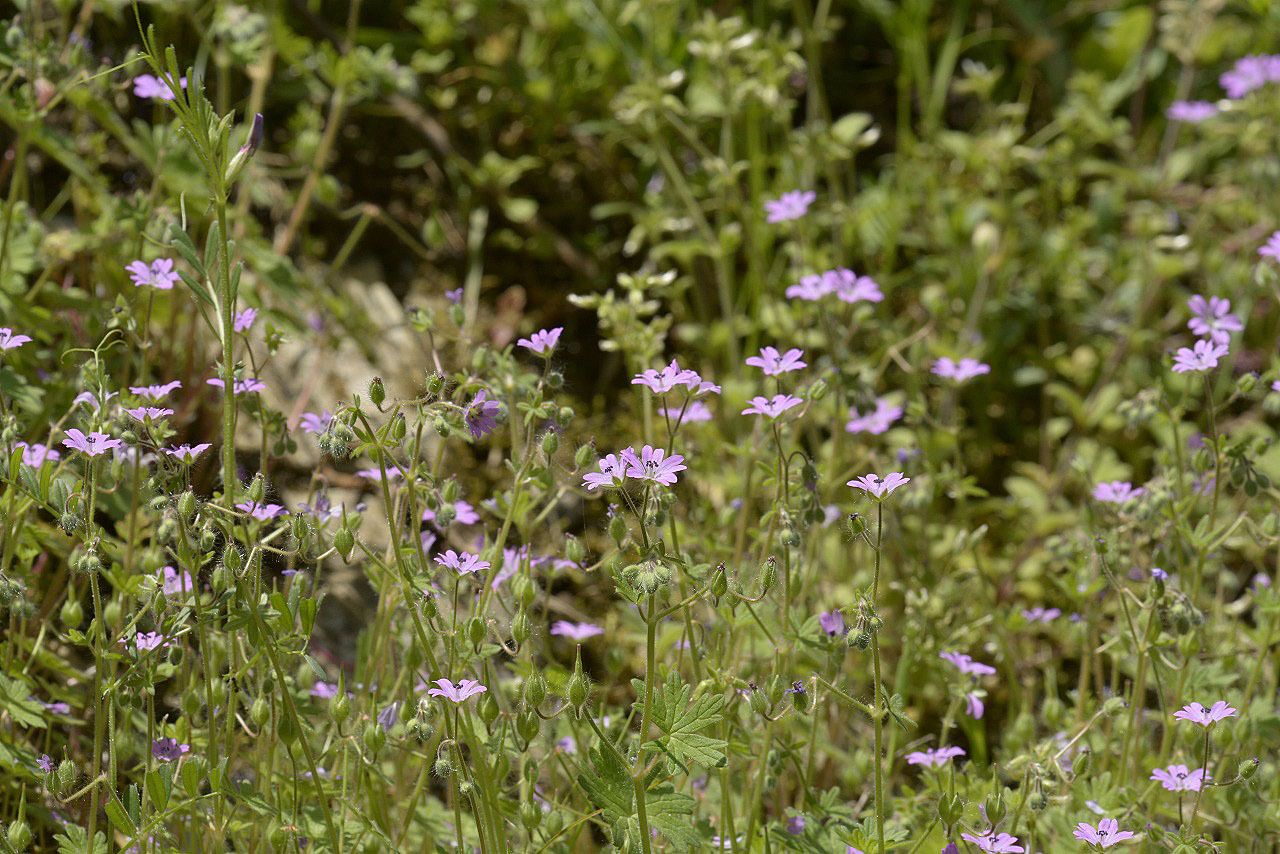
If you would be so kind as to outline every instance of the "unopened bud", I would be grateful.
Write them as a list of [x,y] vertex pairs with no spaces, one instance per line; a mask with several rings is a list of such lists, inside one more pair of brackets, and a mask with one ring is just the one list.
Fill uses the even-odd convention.
[[542,816],[542,811],[536,804],[531,801],[524,801],[520,807],[520,822],[527,831],[532,831],[536,829],[541,822]]
[[341,726],[350,715],[351,707],[350,699],[346,691],[340,687],[338,691],[329,701],[329,712],[331,717],[335,723]]
[[748,699],[749,705],[753,712],[760,715],[767,715],[770,705],[768,699],[762,691],[753,684],[749,688]]
[[545,456],[549,459],[553,457],[558,449],[559,441],[559,435],[554,430],[550,430],[542,436],[541,447]]
[[60,612],[60,618],[62,623],[68,628],[78,628],[82,623],[84,615],[82,607],[78,600],[68,599],[63,605]]
[[944,793],[941,797],[938,806],[939,817],[945,827],[950,828],[957,824],[963,816],[964,801],[957,795]]
[[24,851],[32,844],[33,836],[28,825],[20,819],[14,821],[9,825],[6,836],[9,845],[15,853]]
[[993,827],[998,825],[1003,821],[1007,814],[1007,807],[1003,795],[1003,791],[999,793],[989,794],[984,801],[984,808],[986,817]]
[[264,116],[260,113],[256,113],[248,136],[245,142],[229,162],[224,179],[226,185],[230,186],[241,176],[260,145],[264,134]]
[[626,520],[619,514],[613,516],[609,523],[608,530],[611,537],[615,542],[620,547],[627,534]]
[[535,708],[541,704],[546,695],[547,687],[545,679],[540,672],[535,671],[524,681],[522,694],[524,703],[531,708]]
[[481,718],[487,726],[492,726],[494,722],[498,717],[500,713],[499,707],[492,693],[485,693],[479,704],[479,714]]
[[380,411],[382,404],[385,400],[386,394],[383,382],[380,377],[375,376],[371,381],[369,387],[368,392],[370,399]]
[[767,592],[772,588],[776,581],[777,574],[776,563],[776,559],[771,556],[766,561],[761,576],[761,582],[762,592]]
[[484,639],[485,635],[485,627],[483,621],[478,617],[473,617],[468,621],[467,628],[467,637],[471,644],[478,647]]
[[596,456],[595,448],[588,444],[584,444],[578,448],[575,453],[574,460],[575,468],[580,469],[589,467],[592,463]]
[[1238,767],[1238,775],[1242,778],[1247,780],[1251,778],[1256,774],[1260,764],[1260,760],[1256,758],[1252,758],[1241,762]]
[[363,742],[366,748],[373,754],[377,754],[385,744],[386,740],[386,732],[378,722],[372,721],[365,724],[362,736]]
[[265,498],[265,479],[260,473],[253,478],[248,490],[248,495],[251,501],[255,504],[260,504]]
[[270,708],[267,702],[263,698],[259,697],[252,704],[250,710],[250,718],[260,730],[265,726],[270,719]]
[[355,544],[354,536],[350,530],[345,526],[338,529],[335,533],[333,541],[334,547],[345,562],[349,562],[349,559]]
[[526,741],[530,741],[537,736],[540,728],[540,720],[536,712],[529,709],[525,709],[518,713],[516,719],[516,730],[518,735]]
[[187,490],[179,498],[177,505],[179,517],[184,523],[189,522],[196,509],[196,499],[194,494],[191,490]]
[[571,535],[566,538],[565,547],[565,555],[566,559],[576,564],[581,565],[586,556],[585,552],[585,548],[580,540]]

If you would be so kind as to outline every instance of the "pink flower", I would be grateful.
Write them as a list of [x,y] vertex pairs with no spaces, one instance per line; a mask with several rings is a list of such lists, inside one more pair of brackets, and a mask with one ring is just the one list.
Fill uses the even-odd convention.
[[683,409],[683,415],[680,407],[668,408],[664,407],[657,410],[658,416],[673,419],[678,419],[677,424],[708,422],[713,419],[713,413],[705,403],[696,400],[688,403]]
[[557,327],[549,330],[544,329],[537,332],[530,338],[522,338],[517,341],[518,345],[526,348],[539,355],[547,356],[554,349],[563,330],[563,327]]
[[824,274],[824,278],[828,278],[833,284],[833,291],[840,301],[852,304],[862,301],[877,302],[883,301],[884,296],[876,282],[868,276],[859,276],[854,274],[849,270],[841,268]]
[[1128,481],[1118,481],[1103,482],[1096,485],[1093,491],[1093,496],[1096,500],[1110,503],[1125,504],[1139,497],[1144,493],[1144,489],[1140,487],[1136,488]]
[[154,402],[159,400],[167,395],[174,390],[182,387],[182,382],[176,380],[169,383],[161,385],[153,385],[142,387],[129,387],[129,391],[134,394],[147,398]]
[[551,625],[550,634],[568,637],[578,641],[583,641],[591,637],[605,633],[604,629],[589,623],[578,623],[562,620],[558,620]]
[[235,314],[233,322],[233,327],[234,331],[241,333],[247,332],[253,325],[256,320],[258,310],[254,308],[248,308]]
[[22,448],[22,464],[35,468],[40,468],[45,461],[52,461],[60,459],[61,455],[57,450],[50,448],[43,444],[30,444],[23,442],[15,442],[14,448]]
[[848,486],[868,492],[878,499],[883,498],[911,480],[900,472],[891,472],[882,479],[877,475],[873,473],[868,474],[847,482]]
[[211,447],[210,443],[201,443],[193,447],[187,443],[173,448],[165,448],[161,449],[164,453],[185,464],[192,464],[198,456]]
[[1030,623],[1041,622],[1046,624],[1058,618],[1062,613],[1060,609],[1056,608],[1050,608],[1048,609],[1038,606],[1031,609],[1023,609],[1021,612],[1022,616]]
[[966,711],[974,719],[980,719],[984,716],[985,707],[980,695],[975,692],[970,692],[966,694]]
[[838,610],[831,612],[822,612],[819,616],[819,623],[822,629],[829,637],[844,634],[845,630],[845,622],[842,613]]
[[1270,257],[1280,262],[1280,230],[1272,233],[1265,244],[1259,248],[1258,252],[1259,256]]
[[149,267],[144,261],[136,260],[124,267],[137,287],[147,286],[162,290],[170,290],[180,278],[179,273],[173,272],[174,260],[166,258],[161,258],[153,261]]
[[922,751],[915,751],[907,754],[906,760],[909,765],[923,765],[929,767],[938,767],[946,763],[952,758],[965,755],[965,751],[956,745],[937,749],[929,749]]
[[190,745],[179,743],[176,739],[167,737],[153,741],[153,755],[162,761],[168,762],[177,760],[190,751]]
[[428,695],[445,698],[455,703],[461,703],[470,697],[487,691],[487,687],[474,680],[462,680],[456,684],[447,679],[436,679],[435,684],[440,687],[428,689]]
[[983,663],[974,661],[969,655],[956,652],[941,652],[939,657],[954,665],[964,674],[976,676],[993,675],[997,672],[995,668]]
[[[265,390],[267,386],[256,378],[244,378],[233,380],[233,394],[238,395],[248,393],[257,393]],[[222,379],[218,378],[213,378],[206,380],[207,384],[221,388],[225,387]]]
[[644,385],[657,394],[664,394],[677,386],[696,387],[700,385],[701,379],[697,372],[680,368],[677,361],[673,359],[669,365],[663,368],[661,372],[651,369],[644,371],[633,378],[632,384]]
[[598,461],[600,473],[590,472],[584,475],[583,485],[593,491],[600,486],[611,487],[620,487],[626,475],[627,463],[614,454],[610,454]]
[[184,570],[180,572],[171,566],[166,566],[159,572],[159,577],[163,594],[167,596],[174,595],[181,595],[194,589],[194,583],[189,573]]
[[674,454],[668,457],[664,449],[644,445],[639,456],[630,448],[621,452],[620,459],[627,464],[626,473],[628,477],[657,483],[669,486],[677,482],[676,472],[687,470],[687,466],[683,465],[684,457],[678,454]]
[[250,501],[235,504],[236,508],[249,515],[256,520],[263,521],[283,515],[289,515],[289,511],[279,504],[260,504]]
[[1166,117],[1172,121],[1178,122],[1199,123],[1218,114],[1218,108],[1212,102],[1204,101],[1173,101],[1166,111]]
[[[133,92],[136,97],[147,99],[156,98],[167,101],[175,99],[175,94],[168,82],[149,74],[143,74],[133,78]],[[179,86],[185,90],[188,80],[183,76],[179,81]]]
[[993,832],[978,836],[967,833],[961,833],[962,839],[977,845],[981,850],[990,854],[1020,854],[1026,850],[1018,844],[1018,838],[1006,833],[996,834]]
[[310,695],[319,699],[330,699],[338,695],[338,688],[336,684],[330,683],[323,681],[319,681],[314,684],[309,692]]
[[1231,70],[1220,75],[1219,82],[1230,99],[1239,99],[1270,82],[1280,82],[1280,57],[1265,55],[1250,55],[1238,59]]
[[1237,710],[1228,705],[1226,701],[1218,700],[1211,708],[1206,710],[1199,702],[1193,702],[1174,714],[1174,719],[1185,720],[1206,727],[1211,726],[1217,722],[1229,717],[1237,716]]
[[464,420],[474,439],[478,439],[495,429],[497,425],[497,416],[501,411],[501,406],[497,401],[487,399],[487,394],[484,389],[480,389],[468,405],[464,414]]
[[1204,767],[1191,772],[1186,765],[1172,764],[1163,769],[1159,768],[1153,769],[1150,779],[1161,783],[1166,790],[1178,792],[1183,791],[1199,791],[1206,776]]
[[803,351],[797,348],[790,349],[784,354],[780,354],[776,347],[767,346],[760,349],[760,356],[747,357],[744,364],[761,368],[765,375],[772,376],[805,368],[808,364],[802,361]]
[[333,418],[333,414],[327,410],[323,410],[320,414],[312,413],[308,412],[301,415],[299,421],[299,426],[304,430],[313,434],[322,434],[327,430],[329,425]]
[[833,292],[833,286],[827,279],[825,274],[810,274],[801,277],[800,283],[789,286],[784,293],[787,298],[814,301],[819,300]]
[[802,403],[802,399],[786,394],[776,394],[771,399],[760,396],[755,396],[747,402],[752,405],[742,411],[742,414],[752,414],[765,415],[771,419],[775,419],[788,410]]
[[162,635],[154,632],[139,632],[135,637],[135,644],[138,651],[148,651],[168,646]]
[[158,420],[174,414],[173,410],[165,408],[147,407],[138,407],[133,409],[123,409],[124,412],[139,422],[144,422],[148,420]]
[[14,334],[12,328],[0,327],[0,352],[19,347],[33,340],[30,336]]
[[[469,525],[478,522],[480,517],[472,505],[463,500],[459,500],[454,503],[454,521],[462,525]],[[422,521],[436,521],[436,512],[426,507],[423,512],[422,517]]]
[[884,434],[903,414],[903,408],[892,404],[887,397],[877,398],[875,410],[864,415],[855,408],[850,408],[849,415],[850,419],[846,425],[846,431],[854,434],[865,432],[875,435]]
[[436,563],[455,569],[460,574],[474,573],[491,566],[490,562],[481,560],[479,556],[464,552],[458,553],[449,548],[443,555],[436,556]]
[[976,376],[990,374],[990,365],[971,358],[962,358],[957,362],[948,357],[943,357],[936,360],[932,367],[932,372],[939,377],[952,379],[958,382],[963,382]]
[[1073,834],[1077,839],[1094,844],[1100,850],[1108,848],[1120,842],[1134,837],[1135,833],[1127,831],[1119,831],[1117,820],[1109,818],[1102,818],[1096,828],[1084,822],[1079,823]]
[[1230,333],[1243,330],[1243,324],[1237,316],[1229,313],[1231,305],[1230,300],[1213,296],[1207,299],[1197,294],[1188,300],[1188,307],[1194,316],[1188,322],[1188,326],[1195,335],[1208,338],[1217,344],[1228,344],[1230,340]]
[[795,190],[784,193],[779,199],[766,201],[764,205],[767,213],[766,221],[771,224],[795,220],[805,216],[809,207],[816,199],[816,193],[812,191],[803,191]]
[[124,443],[120,440],[110,438],[108,434],[97,432],[93,432],[86,436],[80,429],[73,428],[66,430],[66,437],[61,444],[70,449],[80,451],[91,457],[100,455],[111,449],[121,447]]
[[1217,367],[1220,359],[1229,352],[1229,347],[1225,344],[1217,344],[1209,340],[1201,340],[1195,342],[1193,348],[1178,348],[1172,370],[1178,373],[1183,373],[1191,371],[1202,372]]

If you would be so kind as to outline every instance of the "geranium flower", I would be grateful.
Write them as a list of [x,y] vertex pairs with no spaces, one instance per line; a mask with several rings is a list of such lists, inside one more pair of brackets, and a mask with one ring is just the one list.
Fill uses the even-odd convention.
[[247,332],[253,325],[256,320],[258,310],[254,308],[248,308],[235,314],[233,322],[233,328],[235,332],[242,333]]
[[324,681],[318,681],[312,687],[309,692],[310,696],[320,699],[330,699],[338,695],[338,685]]
[[190,745],[180,743],[176,739],[166,737],[153,741],[152,752],[157,759],[167,762],[176,761],[191,750]]
[[604,633],[604,628],[588,623],[578,623],[562,620],[558,620],[551,625],[550,634],[572,638],[577,641],[583,641],[587,639]]
[[162,448],[162,452],[185,464],[191,465],[198,456],[211,447],[210,443],[201,443],[194,446],[187,444],[183,444],[173,448]]
[[906,760],[909,765],[921,765],[929,767],[938,767],[950,761],[952,758],[965,755],[965,750],[957,746],[950,746],[945,748],[929,749],[922,751],[915,751],[907,754]]
[[45,461],[51,461],[60,459],[61,455],[59,451],[38,443],[30,444],[23,442],[16,442],[13,447],[22,449],[22,463],[33,468],[40,468]]
[[1130,482],[1118,481],[1103,482],[1096,485],[1093,491],[1093,497],[1097,500],[1110,503],[1125,504],[1141,496],[1145,492],[1142,487],[1134,488]]
[[903,415],[904,411],[902,407],[892,404],[888,398],[877,398],[875,410],[864,415],[855,408],[851,407],[849,411],[850,420],[846,423],[846,431],[854,434],[865,432],[875,435],[883,434]]
[[760,349],[760,355],[749,357],[744,361],[746,365],[761,368],[765,375],[771,376],[802,369],[808,365],[802,361],[803,350],[796,348],[789,349],[785,354],[781,354],[776,347],[767,346]]
[[501,411],[501,406],[497,401],[488,399],[485,389],[480,389],[467,407],[464,416],[464,420],[474,439],[478,439],[492,431],[497,425],[497,416]]
[[[149,74],[142,74],[133,79],[133,92],[136,97],[147,99],[158,98],[166,101],[173,100],[176,95],[169,83],[162,79]],[[179,80],[179,87],[185,89],[187,85],[187,78],[182,76]]]
[[742,414],[751,414],[764,415],[771,419],[775,419],[788,410],[802,403],[803,399],[787,394],[776,394],[771,399],[761,396],[755,396],[747,402],[751,405],[742,411]]
[[678,386],[695,387],[701,383],[701,378],[697,372],[680,368],[677,361],[673,359],[670,364],[665,367],[660,371],[649,369],[642,372],[634,377],[631,384],[644,385],[656,394],[663,394]]
[[1157,768],[1152,770],[1150,779],[1161,783],[1166,790],[1175,792],[1188,791],[1198,792],[1206,777],[1204,767],[1191,772],[1186,765],[1172,764],[1164,768]]
[[883,301],[884,296],[876,282],[868,276],[855,274],[847,269],[841,268],[836,270],[829,271],[823,276],[833,283],[832,291],[841,301],[852,304],[862,301],[877,302]]
[[617,487],[621,485],[626,476],[628,463],[614,454],[610,454],[598,461],[600,473],[592,472],[586,473],[583,478],[583,485],[593,491],[600,486],[611,487]]
[[971,358],[962,358],[957,362],[948,357],[938,358],[933,364],[932,371],[935,375],[945,378],[952,379],[958,382],[963,382],[976,376],[990,374],[990,365]]
[[5,351],[19,347],[33,340],[32,338],[26,335],[15,334],[11,328],[5,327],[0,327],[0,351]]
[[669,486],[677,482],[676,472],[687,470],[687,466],[683,465],[684,457],[678,454],[667,455],[665,449],[644,445],[639,456],[630,448],[623,450],[620,454],[620,458],[627,466],[626,473],[628,477],[657,483]]
[[954,665],[964,674],[976,676],[993,675],[997,672],[995,668],[983,663],[974,661],[969,655],[956,652],[943,652],[938,656]]
[[1098,850],[1106,849],[1120,842],[1134,837],[1135,833],[1128,831],[1120,831],[1116,819],[1104,818],[1099,820],[1097,828],[1084,822],[1079,823],[1073,834],[1077,839],[1094,844]]
[[1230,313],[1231,301],[1227,299],[1211,296],[1206,300],[1203,296],[1195,295],[1188,300],[1188,308],[1194,315],[1188,322],[1188,326],[1193,333],[1201,337],[1207,337],[1217,344],[1228,344],[1230,340],[1230,333],[1243,330],[1243,325],[1238,316]]
[[333,418],[333,414],[327,410],[322,410],[320,414],[308,412],[302,414],[299,419],[299,426],[304,430],[313,434],[323,434],[327,430],[329,425]]
[[[480,518],[472,505],[465,501],[459,500],[454,503],[454,522],[463,525],[469,525],[478,522]],[[422,516],[422,521],[436,521],[436,512],[428,508],[424,508]]]
[[[237,395],[249,393],[257,393],[265,390],[267,386],[256,378],[244,378],[233,380],[233,393]],[[222,379],[218,378],[213,378],[206,380],[207,384],[221,388],[225,387]]]
[[800,283],[789,286],[785,291],[785,297],[793,299],[801,299],[811,301],[819,300],[833,292],[833,284],[826,278],[825,274],[809,274],[801,277]]
[[1219,82],[1226,92],[1228,98],[1239,99],[1268,83],[1280,82],[1280,56],[1268,55],[1250,55],[1238,59],[1231,70],[1220,75]]
[[1266,257],[1270,257],[1280,262],[1280,229],[1271,234],[1266,243],[1258,249],[1258,255]]
[[979,836],[962,832],[961,838],[978,846],[981,850],[990,854],[1020,854],[1026,850],[1019,845],[1017,837],[1004,832],[997,834],[993,832]]
[[873,472],[847,482],[848,486],[868,492],[878,499],[885,497],[901,486],[909,482],[911,478],[906,477],[900,472],[891,472],[882,479]]
[[180,572],[172,566],[165,566],[158,574],[163,594],[167,596],[180,595],[194,590],[194,583],[190,574],[184,570]]
[[284,515],[289,515],[289,511],[282,506],[275,503],[261,504],[251,501],[236,503],[236,508],[249,515],[256,520],[262,521]]
[[1021,612],[1022,616],[1030,623],[1040,622],[1046,624],[1051,622],[1061,616],[1061,610],[1057,608],[1049,608],[1047,609],[1037,606],[1031,609],[1023,609]]
[[708,422],[713,419],[713,413],[705,403],[696,400],[688,403],[683,409],[683,415],[680,407],[672,408],[662,407],[657,410],[657,414],[661,417],[673,419],[679,419],[679,424]]
[[487,687],[474,680],[463,680],[456,685],[448,679],[436,679],[435,684],[440,687],[428,689],[429,696],[443,697],[456,703],[461,703],[470,697],[487,691]]
[[53,771],[54,765],[51,757],[47,754],[42,754],[37,760],[37,764],[41,770],[47,773]]
[[[95,394],[90,391],[83,391],[73,401],[73,406],[83,403],[87,403],[96,411],[101,408],[101,404]],[[106,398],[105,402],[109,403],[113,398],[118,396],[118,392],[106,392]]]
[[819,622],[822,629],[830,638],[844,633],[845,629],[845,622],[842,614],[839,610],[831,612],[824,612],[819,615]]
[[138,632],[135,637],[135,644],[136,648],[139,652],[152,650],[168,646],[168,644],[160,633],[152,632]]
[[778,200],[768,200],[764,204],[767,214],[766,221],[772,224],[799,219],[805,215],[809,207],[816,199],[816,193],[812,191],[793,190],[785,193]]
[[563,330],[563,327],[557,327],[549,330],[544,329],[535,333],[529,338],[521,338],[517,341],[518,345],[526,348],[539,355],[546,356],[554,349]]
[[1199,123],[1218,114],[1218,108],[1212,102],[1204,101],[1173,101],[1166,111],[1166,117],[1171,121],[1180,122]]
[[1189,721],[1208,728],[1217,722],[1229,717],[1237,716],[1237,710],[1229,705],[1226,701],[1219,700],[1210,708],[1206,710],[1199,702],[1193,702],[1177,712],[1172,716],[1176,719]]
[[1202,372],[1217,367],[1220,359],[1229,352],[1229,347],[1224,344],[1217,344],[1209,340],[1202,339],[1195,342],[1192,348],[1179,348],[1176,353],[1172,370],[1178,373],[1193,372]]
[[975,720],[980,719],[984,716],[985,706],[980,695],[975,692],[968,692],[965,697],[966,703],[966,712]]
[[141,387],[129,387],[129,391],[134,394],[147,398],[154,402],[159,400],[165,397],[174,390],[182,387],[182,382],[177,380],[161,385],[152,385]]
[[458,553],[449,548],[443,555],[436,556],[436,563],[455,569],[460,574],[475,573],[482,569],[490,568],[491,562],[481,560],[479,556],[464,552]]
[[169,290],[173,288],[175,283],[180,280],[180,275],[173,271],[174,263],[173,259],[165,258],[160,258],[153,261],[149,266],[143,260],[135,260],[125,267],[136,287],[151,287],[162,290]]
[[122,440],[113,439],[107,434],[99,432],[92,432],[87,436],[77,428],[71,428],[65,431],[67,437],[61,442],[64,446],[72,450],[80,451],[91,457],[95,457],[104,453],[111,449],[120,447],[124,444]]
[[173,415],[174,411],[166,408],[148,407],[139,407],[132,409],[126,408],[122,411],[141,423],[149,420],[158,420]]

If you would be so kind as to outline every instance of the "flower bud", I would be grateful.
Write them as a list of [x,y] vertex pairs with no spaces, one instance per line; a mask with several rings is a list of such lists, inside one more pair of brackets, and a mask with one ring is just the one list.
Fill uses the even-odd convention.
[[264,116],[260,113],[256,113],[248,136],[245,142],[229,162],[224,177],[224,184],[229,187],[239,178],[256,152],[261,143],[264,133]]
[[1081,748],[1073,762],[1071,768],[1072,774],[1077,777],[1085,776],[1090,768],[1092,756],[1091,752],[1087,746]]
[[1260,764],[1260,760],[1256,758],[1252,758],[1241,762],[1238,767],[1238,775],[1245,780],[1251,779],[1256,773]]
[[432,772],[434,776],[442,778],[449,777],[454,771],[454,767],[452,762],[447,755],[443,754],[438,756],[433,765]]
[[71,511],[64,511],[59,518],[59,524],[64,533],[71,534],[80,526],[80,520],[79,515]]
[[346,721],[350,714],[351,708],[351,702],[347,692],[341,689],[333,696],[329,699],[329,713],[331,718],[336,724],[340,726]]
[[371,754],[376,755],[386,743],[386,732],[378,722],[372,721],[365,724],[362,735],[362,739],[365,746]]
[[762,691],[751,683],[748,695],[748,699],[749,705],[753,712],[762,716],[767,715],[770,705],[768,699]]
[[196,509],[196,499],[192,490],[186,490],[180,497],[177,504],[179,518],[185,523],[189,522]]
[[620,547],[627,534],[626,520],[619,514],[613,516],[610,520],[608,528],[609,534],[616,544]]
[[511,625],[511,636],[517,645],[523,645],[530,635],[531,631],[531,623],[526,613],[521,609],[513,619]]
[[575,453],[574,460],[575,468],[580,469],[586,468],[590,466],[595,458],[595,449],[589,444],[584,444],[578,448]]
[[949,829],[959,822],[963,815],[964,802],[958,795],[945,793],[941,796],[938,806],[939,817],[945,827]]
[[370,382],[368,392],[369,398],[381,412],[382,404],[385,400],[386,394],[383,382],[380,377],[375,376]]
[[518,575],[513,583],[512,588],[517,602],[523,607],[527,607],[535,600],[537,591],[536,585],[531,579],[524,575]]
[[534,709],[541,704],[546,695],[547,687],[545,679],[540,672],[536,671],[525,679],[522,690],[523,700],[526,706]]
[[70,629],[78,628],[82,623],[84,615],[82,607],[78,600],[68,599],[63,605],[60,611],[60,618],[63,625]]
[[1003,792],[988,794],[984,801],[984,808],[986,817],[993,827],[997,826],[1003,821],[1007,814],[1007,807],[1003,796]]
[[728,590],[728,580],[723,562],[717,568],[712,578],[710,586],[710,591],[714,597],[719,598],[725,595]]
[[119,628],[122,623],[122,608],[119,602],[115,600],[111,600],[104,606],[103,613],[103,618],[106,625],[114,630]]
[[452,503],[456,502],[459,496],[459,486],[457,481],[453,479],[449,479],[444,482],[441,488],[441,498],[444,503]]
[[523,827],[530,832],[536,829],[541,822],[542,816],[542,810],[533,801],[525,800],[520,807],[520,820]]
[[1239,377],[1236,384],[1239,393],[1244,394],[1250,393],[1257,384],[1259,378],[1257,373],[1253,372],[1247,372]]
[[77,775],[77,771],[73,762],[69,759],[64,759],[58,766],[56,770],[58,793],[61,797],[70,793],[76,781]]
[[427,375],[426,384],[426,391],[429,396],[435,396],[440,394],[443,388],[444,380],[442,376],[438,373],[433,372]]
[[261,473],[254,477],[249,487],[248,492],[249,499],[256,504],[260,504],[265,498],[265,479]]
[[528,708],[518,713],[516,719],[516,730],[518,735],[525,741],[530,741],[537,736],[540,728],[540,720],[537,714]]
[[423,598],[422,603],[422,609],[424,618],[428,620],[433,620],[439,615],[438,607],[434,595],[430,593],[426,593]]
[[553,457],[558,449],[559,441],[559,435],[554,430],[550,430],[543,435],[541,442],[542,453],[549,459]]
[[480,617],[473,617],[468,621],[467,628],[467,635],[468,639],[473,646],[477,647],[483,642],[485,635],[485,626]]
[[567,406],[563,406],[559,408],[557,415],[557,423],[561,425],[566,425],[572,421],[576,414],[574,408]]
[[776,559],[770,556],[766,561],[761,574],[761,584],[762,592],[766,593],[772,588],[776,581],[777,574],[776,563]]
[[810,386],[808,396],[810,400],[815,401],[821,400],[826,394],[828,386],[825,379],[821,379]]
[[267,702],[263,698],[259,697],[252,704],[250,710],[250,717],[256,727],[260,730],[270,721],[270,708]]
[[28,825],[23,820],[19,819],[10,823],[6,836],[9,845],[14,852],[21,852],[26,850],[31,844],[33,840],[33,835]]
[[797,712],[804,713],[810,709],[811,705],[811,698],[807,691],[803,682],[797,680],[793,685],[789,692],[791,696],[792,704]]
[[225,565],[218,565],[210,575],[210,584],[214,593],[223,593],[231,587],[234,579],[232,575],[227,569]]
[[354,537],[350,529],[344,525],[335,532],[333,543],[334,547],[342,558],[344,562],[348,562],[354,547]]
[[239,572],[243,562],[243,558],[237,545],[233,543],[228,543],[223,552],[222,559],[222,566],[226,568],[229,572],[234,574]]
[[397,414],[391,425],[391,433],[392,437],[397,443],[403,441],[407,433],[407,422],[402,412]]
[[500,714],[500,709],[492,693],[484,693],[479,705],[479,714],[481,718],[487,726],[492,726]]
[[200,549],[205,552],[212,552],[216,541],[215,535],[211,526],[207,526],[201,531],[199,545]]
[[586,557],[585,548],[580,540],[576,537],[570,535],[566,537],[565,548],[565,555],[566,559],[580,565]]
[[590,687],[581,665],[581,649],[580,644],[577,648],[573,673],[566,687],[566,698],[570,704],[580,714],[590,695]]

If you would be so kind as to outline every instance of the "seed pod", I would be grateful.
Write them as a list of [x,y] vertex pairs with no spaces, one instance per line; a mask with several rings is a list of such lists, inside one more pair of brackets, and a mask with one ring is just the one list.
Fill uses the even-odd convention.
[[620,514],[612,517],[609,523],[608,530],[611,537],[620,548],[627,533],[627,528],[626,521]]
[[233,543],[229,543],[224,549],[222,557],[222,564],[230,573],[234,574],[238,573],[243,563],[243,558],[237,545]]
[[528,638],[531,632],[531,625],[528,617],[523,610],[518,612],[512,621],[511,628],[511,636],[517,645],[523,645]]
[[713,576],[710,587],[710,591],[714,597],[719,598],[725,595],[728,589],[728,581],[724,565],[722,562],[718,567]]
[[496,700],[491,693],[486,693],[480,701],[478,710],[481,718],[487,726],[492,726],[500,714],[500,710]]
[[23,820],[19,819],[10,823],[6,836],[9,845],[15,853],[25,851],[31,844],[33,840],[33,835],[28,825]]
[[526,709],[517,714],[516,721],[516,730],[518,735],[526,742],[530,741],[537,736],[540,728],[540,719],[536,713],[528,709]]
[[438,373],[433,372],[427,375],[426,384],[426,391],[429,396],[436,396],[442,391],[444,383],[443,377]]
[[340,555],[344,562],[348,562],[354,546],[354,537],[351,531],[344,525],[335,532],[333,543],[334,547]]
[[370,383],[368,391],[369,398],[380,411],[386,396],[384,384],[380,377],[375,376]]
[[748,695],[749,705],[753,712],[760,715],[767,715],[769,708],[769,701],[762,691],[752,684]]
[[220,565],[215,568],[210,577],[210,582],[212,590],[216,593],[220,593],[224,592],[230,588],[233,582],[233,576],[227,569],[225,565]]
[[777,577],[776,560],[772,556],[766,560],[761,575],[761,583],[762,593],[767,593],[774,585]]
[[553,457],[558,449],[559,441],[559,434],[553,430],[550,430],[543,435],[541,442],[541,447],[544,454],[548,459]]
[[964,802],[958,795],[945,793],[941,796],[938,806],[939,817],[945,827],[950,828],[959,822],[963,815]]
[[470,642],[473,646],[478,647],[484,639],[485,635],[485,626],[482,620],[478,617],[473,617],[468,621],[467,630],[467,635]]
[[580,469],[586,468],[591,465],[596,453],[594,448],[588,444],[584,444],[579,447],[575,453],[574,460],[575,468]]
[[255,504],[261,503],[265,498],[265,480],[262,474],[258,474],[254,478],[249,487],[248,492],[249,499]]
[[350,712],[350,699],[346,691],[341,689],[329,700],[329,712],[332,719],[337,725],[341,726],[349,716]]
[[1256,758],[1252,758],[1241,762],[1238,767],[1238,775],[1245,780],[1251,779],[1256,773],[1260,764],[1260,760]]
[[536,597],[537,590],[536,585],[531,579],[523,575],[519,575],[513,583],[513,589],[517,602],[523,607],[527,607],[531,605]]
[[386,743],[386,732],[378,722],[372,720],[365,725],[362,735],[362,739],[365,746],[371,754],[376,755]]
[[191,490],[186,490],[180,497],[177,503],[179,517],[184,523],[189,522],[195,512],[197,504],[194,494]]
[[535,708],[541,704],[546,695],[547,687],[545,680],[540,671],[535,671],[524,681],[522,693],[524,703],[531,708]]
[[1003,796],[1003,792],[988,794],[984,801],[985,814],[988,820],[993,826],[997,826],[1003,821],[1007,814],[1007,807]]
[[439,754],[433,765],[432,772],[436,777],[445,778],[451,775],[454,771],[454,767],[452,762],[446,754]]
[[250,717],[254,724],[260,730],[265,726],[270,719],[270,708],[267,702],[263,698],[259,697],[252,704],[250,710]]
[[424,595],[422,607],[424,619],[433,620],[438,616],[438,608],[434,594],[428,593]]
[[520,807],[520,817],[521,823],[527,831],[532,831],[536,829],[541,822],[542,816],[542,811],[536,804],[531,801],[525,800]]
[[566,688],[567,699],[577,712],[581,714],[582,709],[590,695],[590,687],[581,665],[581,648],[579,644],[576,651],[574,670]]
[[57,785],[59,790],[58,795],[65,795],[70,793],[76,781],[77,775],[77,771],[73,762],[69,759],[64,759],[58,766],[56,771]]
[[61,621],[67,628],[71,629],[78,628],[82,623],[84,615],[82,605],[76,600],[72,599],[68,599],[63,605],[60,611],[60,617]]
[[397,443],[402,442],[407,434],[407,422],[402,412],[397,414],[391,425],[391,436]]

